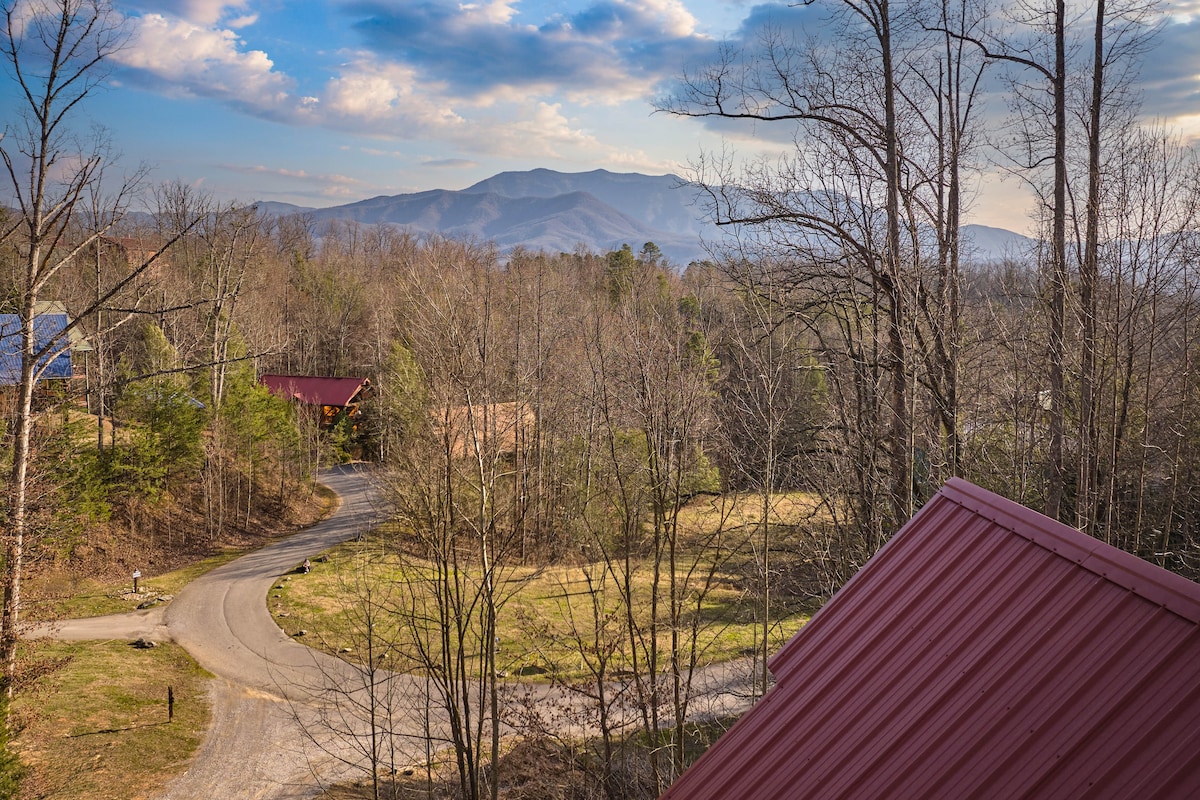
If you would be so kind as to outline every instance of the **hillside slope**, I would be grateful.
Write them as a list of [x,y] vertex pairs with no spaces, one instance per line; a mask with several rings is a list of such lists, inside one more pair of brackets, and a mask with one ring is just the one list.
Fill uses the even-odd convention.
[[[319,224],[341,220],[373,225],[390,224],[418,234],[437,234],[479,242],[493,242],[504,252],[520,247],[535,251],[570,252],[580,249],[601,253],[629,244],[635,251],[651,240],[677,267],[709,257],[703,243],[721,240],[722,232],[704,216],[698,190],[675,175],[650,176],[637,173],[614,173],[603,169],[580,173],[563,173],[545,168],[521,172],[503,172],[459,191],[437,190],[391,196],[380,196],[340,206],[317,209],[267,202],[257,204],[264,212],[283,215],[303,212]],[[968,224],[962,231],[974,258],[986,261],[1014,254],[1031,243],[1026,237],[1000,229]]]

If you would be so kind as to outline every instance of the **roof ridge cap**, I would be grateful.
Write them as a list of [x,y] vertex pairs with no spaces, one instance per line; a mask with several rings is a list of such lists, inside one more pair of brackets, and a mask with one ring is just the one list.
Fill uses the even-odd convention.
[[983,517],[1021,537],[1142,598],[1196,624],[1200,624],[1200,585],[1186,578],[1117,548],[1067,525],[960,478],[951,478],[938,493],[946,499]]

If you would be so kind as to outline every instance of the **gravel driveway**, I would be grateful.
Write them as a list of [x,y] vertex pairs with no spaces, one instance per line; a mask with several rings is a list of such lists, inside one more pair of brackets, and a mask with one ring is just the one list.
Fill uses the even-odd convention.
[[[162,800],[210,800],[214,798],[307,798],[319,793],[321,784],[354,774],[338,759],[314,746],[301,725],[318,718],[321,702],[312,691],[350,669],[342,662],[298,643],[279,630],[264,601],[274,582],[300,562],[371,527],[377,517],[370,480],[360,467],[346,466],[323,472],[320,480],[342,498],[339,508],[330,517],[316,525],[215,569],[187,585],[169,605],[132,613],[60,622],[27,630],[26,637],[50,636],[72,640],[144,638],[178,643],[215,678],[208,685],[213,715],[212,726],[188,771],[169,785]],[[354,674],[344,674],[344,685],[353,685]],[[341,754],[347,760],[357,760],[352,750]]]
[[[269,613],[265,600],[274,583],[302,561],[373,526],[377,516],[369,474],[362,468],[347,466],[323,472],[320,480],[342,498],[338,510],[323,522],[209,572],[186,586],[168,606],[106,617],[63,621],[26,630],[27,638],[46,636],[74,640],[144,638],[178,643],[214,677],[208,688],[214,720],[188,771],[169,784],[160,800],[196,800],[258,798],[265,800],[299,800],[317,795],[324,786],[362,775],[363,756],[350,745],[355,737],[331,732],[365,727],[352,711],[365,707],[362,672],[331,656],[298,643],[282,631]],[[424,763],[427,726],[439,726],[431,714],[423,680],[390,673],[389,697],[396,700],[390,714],[397,764]],[[722,716],[744,710],[750,703],[741,690],[748,684],[750,661],[741,660],[704,669],[696,675],[691,714],[700,717]],[[564,720],[580,713],[582,699],[565,696],[545,684],[520,686],[526,712],[548,717],[545,727],[578,734],[584,732]]]

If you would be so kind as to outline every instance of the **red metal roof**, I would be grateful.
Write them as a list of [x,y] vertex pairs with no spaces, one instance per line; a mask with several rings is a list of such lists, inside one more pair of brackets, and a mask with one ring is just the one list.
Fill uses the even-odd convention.
[[769,663],[778,683],[663,794],[664,800],[823,798],[975,798],[1200,798],[1200,586],[961,480],[953,479],[847,583]]
[[366,378],[346,377],[323,377],[264,374],[259,379],[273,394],[313,405],[323,405],[344,407],[354,402],[361,389],[370,383]]

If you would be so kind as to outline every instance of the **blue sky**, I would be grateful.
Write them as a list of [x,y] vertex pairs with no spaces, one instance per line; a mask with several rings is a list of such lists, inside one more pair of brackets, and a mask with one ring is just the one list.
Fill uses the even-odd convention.
[[[132,40],[118,56],[111,84],[91,102],[88,113],[108,128],[125,161],[150,163],[155,181],[182,179],[224,200],[277,200],[311,206],[335,205],[378,195],[467,186],[500,171],[545,167],[568,172],[598,169],[681,174],[701,152],[728,145],[743,154],[769,152],[779,146],[754,127],[716,129],[653,111],[653,104],[684,71],[710,60],[721,42],[753,36],[753,21],[767,17],[815,20],[815,11],[781,2],[739,2],[735,0],[467,0],[113,0],[132,25]],[[1168,8],[1164,30],[1143,71],[1146,112],[1176,125],[1186,135],[1200,138],[1200,0],[1186,0]],[[1015,183],[988,181],[979,194],[973,220],[1020,229],[1023,200]]]

